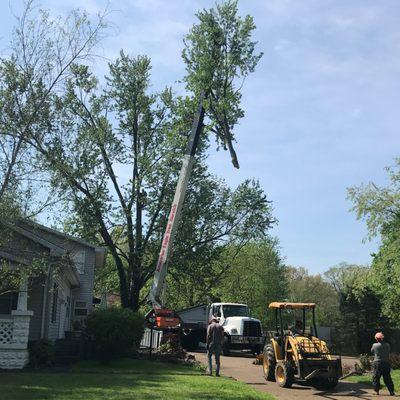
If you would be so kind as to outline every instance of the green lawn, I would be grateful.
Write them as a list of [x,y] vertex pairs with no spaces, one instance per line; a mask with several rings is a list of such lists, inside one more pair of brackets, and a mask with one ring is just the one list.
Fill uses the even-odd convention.
[[[352,376],[347,379],[353,382],[368,384],[372,387],[372,375],[368,374],[369,375],[356,376]],[[398,392],[400,391],[400,370],[392,370],[391,374],[395,387],[395,391]],[[386,387],[385,386],[383,382],[383,380],[381,377],[381,383],[382,387]]]
[[22,372],[12,373],[8,372],[0,373],[0,400],[95,400],[166,399],[181,400],[192,399],[251,400],[255,399],[274,400],[272,396],[260,393],[246,385],[227,378],[218,378],[201,375],[200,371],[194,368],[169,364],[136,360],[119,360],[108,367],[92,362],[84,362],[76,364],[70,372],[61,373],[57,372]]

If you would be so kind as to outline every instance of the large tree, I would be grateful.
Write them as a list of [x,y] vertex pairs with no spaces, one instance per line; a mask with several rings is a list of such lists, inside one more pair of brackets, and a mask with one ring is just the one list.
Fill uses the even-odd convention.
[[[211,10],[198,13],[199,20],[186,39],[184,57],[187,67],[186,79],[188,92],[187,97],[175,97],[170,89],[152,93],[150,86],[150,60],[145,56],[130,57],[121,51],[119,59],[110,64],[105,87],[101,86],[87,66],[75,64],[72,68],[73,75],[66,80],[65,93],[56,99],[51,110],[51,128],[43,133],[32,132],[25,140],[39,153],[42,167],[51,173],[53,186],[59,195],[68,200],[66,204],[72,217],[68,223],[71,228],[93,238],[98,237],[108,249],[118,276],[122,306],[137,309],[143,301],[141,291],[153,274],[168,211],[180,166],[182,151],[185,145],[200,91],[205,90],[207,95],[205,128],[196,165],[190,185],[180,236],[177,240],[175,261],[178,265],[179,254],[189,260],[207,256],[206,247],[231,240],[239,241],[241,235],[249,240],[256,235],[263,235],[272,222],[269,205],[264,194],[256,182],[245,182],[233,192],[207,173],[203,161],[208,142],[208,133],[213,132],[233,152],[233,128],[244,112],[240,108],[240,96],[242,81],[254,68],[259,58],[255,53],[251,35],[254,25],[250,17],[242,19],[238,16],[236,2],[229,2]],[[185,251],[179,251],[180,244]]]
[[51,16],[47,10],[37,10],[33,0],[26,0],[22,15],[16,18],[16,23],[9,48],[11,52],[0,59],[0,213],[1,217],[10,217],[10,209],[18,214],[31,215],[41,211],[52,202],[43,189],[47,176],[33,160],[36,153],[35,147],[29,144],[31,135],[42,136],[51,128],[50,109],[55,95],[61,88],[64,82],[70,75],[72,65],[77,62],[81,62],[93,56],[93,49],[99,40],[106,25],[103,15],[99,15],[95,21],[91,23],[87,14],[74,10],[64,18]]
[[385,187],[381,187],[371,182],[366,185],[355,186],[349,189],[349,197],[354,205],[353,209],[357,214],[357,218],[366,220],[370,237],[380,236],[382,243],[377,253],[373,255],[372,270],[370,276],[371,283],[375,291],[381,300],[383,307],[383,313],[394,322],[399,320],[400,316],[400,200],[400,159],[396,159],[394,167],[386,168],[389,175],[389,185]]

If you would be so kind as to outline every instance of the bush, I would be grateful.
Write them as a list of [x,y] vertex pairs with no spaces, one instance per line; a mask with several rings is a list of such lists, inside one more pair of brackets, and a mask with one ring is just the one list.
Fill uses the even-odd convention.
[[107,363],[116,358],[126,356],[132,355],[138,348],[144,332],[144,317],[139,313],[133,312],[132,310],[115,307],[103,310],[95,311],[86,318],[86,326],[89,334],[93,335],[99,354],[100,359],[103,363]]
[[41,339],[36,341],[29,344],[29,364],[35,368],[47,366],[51,366],[53,364],[55,355],[54,348],[54,344],[50,341],[45,339]]
[[374,358],[367,354],[361,354],[360,357],[360,365],[362,372],[370,371],[372,367],[372,359]]
[[390,353],[390,359],[391,367],[394,369],[400,369],[400,353]]

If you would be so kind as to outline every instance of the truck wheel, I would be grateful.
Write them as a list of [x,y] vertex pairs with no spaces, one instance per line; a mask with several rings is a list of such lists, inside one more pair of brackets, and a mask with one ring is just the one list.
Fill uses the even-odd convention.
[[293,368],[289,362],[284,361],[282,362],[278,362],[275,368],[275,377],[277,382],[280,387],[289,388],[291,387],[294,382],[294,372]]
[[224,339],[222,349],[222,354],[225,356],[229,356],[230,354],[230,341],[229,337],[225,336]]
[[264,348],[263,355],[263,372],[265,380],[270,381],[275,381],[275,372],[276,362],[274,350],[272,345],[271,344],[267,344]]
[[262,352],[262,346],[260,345],[254,345],[251,350],[253,355],[257,356],[259,354]]

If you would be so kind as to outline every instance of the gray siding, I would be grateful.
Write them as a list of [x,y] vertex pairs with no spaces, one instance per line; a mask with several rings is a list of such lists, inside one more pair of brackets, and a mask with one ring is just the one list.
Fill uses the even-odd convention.
[[[65,321],[67,317],[66,312],[66,307],[67,297],[71,295],[71,289],[69,283],[63,275],[57,275],[54,280],[49,294],[49,303],[48,334],[48,339],[53,340],[59,339],[64,337],[64,333],[67,328]],[[53,293],[54,281],[58,286],[58,292],[56,308],[55,320],[52,322],[53,297]]]
[[41,332],[42,318],[43,297],[44,289],[44,281],[37,279],[33,279],[30,283],[28,290],[28,310],[33,311],[33,315],[31,318],[30,323],[29,340],[36,340],[40,339]]
[[89,314],[92,311],[93,303],[94,272],[95,260],[95,253],[94,249],[86,248],[82,248],[85,252],[85,265],[84,274],[79,274],[80,286],[79,288],[73,291],[75,301],[81,301],[86,302],[88,311]]

